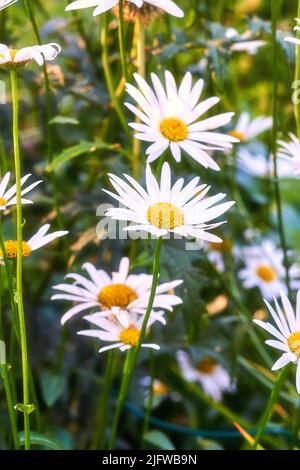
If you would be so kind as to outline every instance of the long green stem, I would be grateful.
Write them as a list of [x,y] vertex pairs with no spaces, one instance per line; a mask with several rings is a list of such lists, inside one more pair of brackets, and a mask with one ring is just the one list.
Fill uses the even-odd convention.
[[130,383],[137,360],[141,349],[142,343],[146,334],[148,322],[150,317],[154,302],[156,290],[157,289],[159,274],[160,258],[163,239],[160,237],[156,240],[153,264],[153,276],[151,289],[149,299],[140,334],[137,346],[134,348],[130,349],[127,355],[123,371],[123,376],[114,416],[109,448],[110,450],[114,449],[115,445],[118,427],[121,414],[127,394]]
[[260,420],[255,438],[255,441],[253,446],[253,450],[256,450],[259,443],[264,434],[265,429],[268,422],[271,418],[273,413],[274,407],[278,399],[281,388],[288,373],[290,367],[286,365],[281,371],[275,383],[268,402],[264,412]]
[[122,69],[122,73],[125,80],[126,82],[128,79],[127,65],[126,56],[125,38],[124,25],[124,21],[123,4],[123,0],[119,0],[119,5],[118,26],[118,30],[119,46],[121,63]]
[[283,251],[285,271],[286,271],[286,285],[290,293],[290,287],[289,264],[287,253],[286,239],[284,229],[282,209],[282,205],[280,187],[278,176],[277,149],[278,121],[279,110],[278,109],[278,56],[277,33],[278,0],[272,0],[272,36],[273,58],[273,119],[272,142],[272,148],[274,167],[274,184],[275,198],[277,209],[278,227],[281,245]]
[[[296,44],[296,52],[295,73],[295,84],[298,88],[299,87],[300,81],[300,46]],[[296,123],[297,133],[298,139],[300,139],[300,105],[297,101],[294,104],[294,111]],[[298,0],[297,17],[298,18],[300,18],[300,0]],[[296,36],[300,41],[300,31],[296,31]]]
[[22,228],[23,222],[22,215],[21,192],[21,168],[19,142],[19,122],[18,99],[17,72],[15,68],[12,68],[10,73],[11,79],[12,98],[13,110],[13,137],[14,157],[16,184],[17,216],[17,225],[16,229],[17,237],[17,262],[16,285],[16,294],[20,331],[22,365],[23,387],[24,424],[25,442],[25,450],[30,450],[30,425],[28,408],[29,406],[29,379],[28,358],[27,341],[25,317],[23,302],[22,269],[22,248],[23,232]]

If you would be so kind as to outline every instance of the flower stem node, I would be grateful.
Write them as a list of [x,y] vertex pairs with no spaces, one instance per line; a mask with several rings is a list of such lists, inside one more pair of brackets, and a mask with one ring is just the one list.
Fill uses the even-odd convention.
[[14,406],[14,408],[15,410],[29,415],[30,414],[35,410],[35,408],[34,404],[31,404],[25,405],[21,403],[19,403]]

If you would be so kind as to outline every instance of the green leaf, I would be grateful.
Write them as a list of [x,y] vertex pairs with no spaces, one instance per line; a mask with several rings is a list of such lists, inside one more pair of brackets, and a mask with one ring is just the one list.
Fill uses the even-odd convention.
[[48,124],[54,124],[71,125],[79,125],[79,121],[76,119],[71,117],[61,116],[56,116],[48,122],[50,123]]
[[35,408],[34,404],[31,404],[25,405],[21,403],[19,403],[14,406],[14,409],[21,412],[25,414],[25,413],[28,414],[32,413],[35,409]]
[[[36,432],[31,432],[30,434],[30,438],[31,444],[36,445],[43,447],[47,449],[58,450],[64,450],[59,443],[51,438],[45,436]],[[25,439],[24,432],[20,432],[19,435],[19,440],[22,445],[26,444],[25,443]]]
[[81,141],[79,144],[68,148],[54,158],[54,160],[47,166],[46,170],[51,172],[59,167],[63,164],[79,156],[84,154],[93,153],[97,150],[101,149],[110,150],[117,150],[116,145],[112,145],[106,143],[100,139],[97,139],[93,142]]
[[160,431],[149,431],[145,436],[145,440],[149,443],[160,449],[167,450],[175,450],[175,446],[174,445],[166,435]]
[[47,406],[52,406],[64,392],[66,385],[66,380],[64,376],[54,374],[48,371],[44,371],[41,376],[41,385],[43,398]]

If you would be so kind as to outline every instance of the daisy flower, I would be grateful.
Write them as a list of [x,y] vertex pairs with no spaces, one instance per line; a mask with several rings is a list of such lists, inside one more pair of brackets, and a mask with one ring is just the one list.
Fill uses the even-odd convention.
[[[111,276],[102,270],[98,270],[90,263],[86,263],[81,267],[88,273],[89,279],[79,274],[73,273],[67,275],[66,278],[74,281],[72,284],[68,283],[60,284],[53,286],[53,288],[64,293],[52,295],[52,300],[66,300],[76,302],[77,305],[68,310],[62,317],[61,322],[63,324],[78,313],[94,307],[101,308],[103,311],[98,315],[106,316],[112,313],[119,316],[126,317],[126,311],[131,311],[140,314],[144,314],[147,308],[152,282],[152,275],[143,274],[129,275],[129,267],[130,259],[125,257],[120,260],[119,271],[113,272]],[[174,306],[182,303],[182,299],[179,297],[170,293],[176,287],[183,283],[182,279],[170,282],[164,283],[157,287],[153,308],[160,308],[172,311]]]
[[55,43],[51,43],[46,45],[37,45],[20,49],[11,49],[4,44],[0,44],[0,65],[15,66],[24,66],[33,59],[39,66],[43,65],[44,61],[50,61],[54,60],[61,51],[61,47]]
[[[297,46],[299,46],[300,44],[300,39],[296,37],[286,37],[283,39],[287,42],[289,42],[295,44]],[[293,28],[295,32],[299,32],[300,30],[300,18],[296,18],[295,20],[297,24],[294,28]]]
[[150,376],[144,376],[139,382],[143,389],[144,403],[145,408],[149,407],[150,395],[150,387],[152,382],[151,396],[152,394],[151,404],[153,409],[159,406],[164,400],[170,399],[175,402],[180,402],[180,397],[177,393],[172,390],[164,383],[160,380],[156,378],[152,381]]
[[232,244],[231,240],[227,239],[220,243],[209,243],[207,247],[208,249],[208,253],[207,255],[209,260],[215,267],[219,272],[225,272],[226,267],[225,264],[224,259],[226,255],[231,255],[232,249]]
[[179,351],[177,354],[177,360],[182,374],[186,381],[199,383],[207,394],[216,401],[221,401],[223,392],[232,392],[235,390],[235,386],[231,382],[229,374],[222,365],[218,364],[210,357],[204,357],[198,364],[194,365],[191,360],[191,359],[187,353],[183,351]]
[[[261,153],[251,153],[248,149],[244,148],[240,148],[237,154],[237,163],[239,168],[250,175],[262,178],[266,178],[274,175],[274,168],[273,155],[270,159]],[[282,178],[287,177],[291,177],[293,173],[292,164],[291,162],[282,158],[277,158],[277,168],[278,176]]]
[[[111,319],[102,317],[97,314],[89,315],[83,318],[99,328],[79,331],[77,334],[91,337],[98,338],[102,341],[113,343],[111,344],[100,348],[99,353],[115,348],[119,348],[121,351],[125,351],[133,347],[137,347],[144,318],[143,316],[138,316],[132,313],[127,313],[127,318],[126,322],[122,322],[123,318],[117,318],[113,315]],[[157,345],[152,343],[143,343],[141,347],[145,348],[145,347],[158,350],[161,348]],[[151,314],[148,323],[148,330],[157,319],[157,317]]]
[[124,175],[130,184],[113,174],[109,174],[110,180],[117,194],[104,190],[126,208],[111,208],[105,214],[115,220],[122,220],[134,223],[123,229],[127,231],[146,231],[156,237],[161,237],[173,233],[183,237],[189,237],[216,243],[223,241],[208,231],[219,226],[225,222],[206,224],[218,217],[228,210],[235,203],[232,201],[220,204],[216,204],[225,198],[226,194],[220,193],[211,197],[205,197],[211,187],[204,185],[199,186],[199,177],[195,177],[185,187],[183,178],[178,179],[174,185],[171,184],[171,173],[169,163],[164,163],[161,174],[160,186],[157,182],[148,164],[146,171],[146,190],[135,180],[130,176]]
[[[0,183],[0,212],[6,210],[10,206],[16,204],[16,185],[14,185],[9,189],[7,189],[10,177],[10,172],[7,172]],[[40,180],[22,189],[21,194],[22,198],[21,201],[22,204],[31,204],[33,201],[23,198],[24,194],[25,195],[33,189],[43,181]],[[32,174],[26,174],[21,180],[21,187],[25,185],[25,183]]]
[[17,2],[19,0],[0,0],[0,11],[13,4]]
[[[231,51],[243,52],[247,52],[251,55],[255,55],[257,53],[258,49],[267,44],[266,41],[260,40],[249,40],[249,35],[247,32],[240,35],[236,29],[232,28],[227,28],[225,35],[225,38],[231,40],[237,40],[230,47]],[[241,39],[240,41],[237,39]]]
[[278,157],[279,157],[287,162],[291,165],[294,175],[299,176],[300,174],[300,141],[293,133],[289,133],[289,137],[292,140],[288,143],[282,140],[278,140],[278,144],[281,146],[278,152]]
[[251,140],[255,138],[262,133],[272,128],[273,122],[272,117],[266,117],[262,116],[255,118],[252,121],[248,112],[243,112],[239,117],[236,123],[235,127],[229,134],[239,139],[243,143]]
[[[27,257],[34,251],[50,243],[57,238],[61,237],[69,233],[68,231],[57,231],[52,233],[48,233],[51,224],[45,224],[27,241],[22,241],[22,256]],[[4,242],[6,254],[8,259],[16,259],[18,250],[18,244],[16,240],[7,240]],[[0,249],[0,258],[4,258],[3,257],[2,253]]]
[[199,120],[208,110],[221,100],[217,97],[211,97],[199,103],[204,84],[204,80],[200,79],[193,86],[191,73],[187,72],[178,89],[172,73],[165,71],[165,87],[161,82],[156,74],[152,73],[151,77],[153,88],[136,72],[134,76],[139,88],[127,83],[126,88],[127,92],[135,100],[137,107],[130,103],[124,103],[143,123],[129,123],[133,129],[137,131],[136,138],[151,143],[146,152],[148,157],[147,161],[150,163],[157,159],[168,147],[177,163],[181,161],[181,152],[184,151],[204,167],[219,170],[219,166],[206,151],[211,150],[222,150],[232,148],[232,143],[240,141],[235,137],[212,131],[227,124],[234,114],[230,112]]
[[[105,12],[109,10],[119,4],[119,0],[78,0],[73,2],[66,7],[66,11],[72,10],[81,9],[92,7],[96,7],[93,13],[93,16],[96,16]],[[184,17],[184,12],[178,7],[174,1],[170,0],[124,0],[127,2],[138,8],[144,7],[145,3],[163,10],[173,16],[178,17]]]
[[296,382],[297,391],[300,393],[300,313],[300,290],[297,294],[296,313],[295,313],[289,300],[285,294],[281,292],[281,297],[282,309],[275,297],[274,299],[275,309],[271,306],[267,300],[264,300],[275,323],[275,325],[261,320],[255,319],[252,321],[272,335],[275,339],[265,341],[266,344],[282,352],[281,356],[275,363],[271,369],[275,371],[280,369],[287,365],[289,362],[297,363]]
[[[239,271],[238,275],[242,282],[245,289],[249,289],[255,287],[259,288],[263,297],[269,300],[275,297],[279,297],[281,291],[286,292],[285,279],[285,269],[283,263],[283,253],[281,249],[276,247],[275,243],[270,240],[263,240],[260,244],[249,247],[242,248],[236,251],[237,255],[241,258],[245,265],[243,269]],[[300,286],[300,270],[297,264],[293,264],[289,271],[292,289],[298,289]]]

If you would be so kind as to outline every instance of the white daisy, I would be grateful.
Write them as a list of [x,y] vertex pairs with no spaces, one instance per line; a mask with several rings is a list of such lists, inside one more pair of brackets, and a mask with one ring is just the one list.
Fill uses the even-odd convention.
[[113,174],[109,174],[110,180],[118,195],[106,190],[103,190],[122,204],[126,208],[111,208],[105,214],[115,220],[122,220],[135,223],[123,229],[129,231],[146,231],[156,237],[160,237],[173,233],[183,237],[191,237],[217,243],[223,240],[207,231],[224,224],[222,222],[211,224],[206,223],[217,218],[229,209],[234,203],[233,201],[215,205],[225,198],[226,194],[220,193],[211,197],[205,197],[211,187],[204,185],[198,186],[199,177],[195,177],[185,187],[183,178],[178,179],[174,185],[171,184],[171,173],[169,163],[164,163],[161,174],[160,186],[157,182],[148,164],[146,171],[146,185],[147,191],[135,180],[130,176],[124,175],[130,184]]
[[[16,204],[16,185],[13,185],[10,189],[6,190],[8,185],[10,177],[10,172],[7,172],[0,183],[0,212],[6,210],[10,206]],[[23,198],[24,194],[25,195],[33,189],[43,181],[40,180],[28,186],[21,191],[21,197],[22,195],[21,204],[31,204],[33,201]],[[23,186],[27,180],[32,174],[26,174],[21,180],[21,186]]]
[[0,11],[13,4],[17,2],[19,0],[0,0]]
[[[300,39],[296,37],[286,37],[283,39],[287,42],[289,42],[295,44],[297,46],[299,46],[300,44]],[[299,32],[300,30],[300,18],[295,18],[297,25],[293,28],[295,32]]]
[[161,404],[164,400],[170,399],[175,402],[179,402],[180,398],[179,394],[169,388],[165,383],[160,380],[156,378],[152,381],[150,376],[143,376],[139,382],[143,389],[144,403],[145,408],[147,408],[149,404],[150,398],[150,387],[152,382],[151,396],[152,395],[151,400],[152,408],[155,408]]
[[[136,314],[127,312],[127,318],[125,322],[123,317],[117,318],[113,315],[111,319],[105,318],[96,314],[86,316],[85,319],[94,325],[95,325],[100,329],[92,329],[79,331],[78,334],[81,335],[98,338],[102,341],[108,342],[112,342],[112,344],[99,348],[100,353],[113,348],[118,348],[122,351],[125,351],[133,347],[137,346],[144,318],[143,316],[137,316]],[[146,347],[158,350],[161,348],[157,345],[152,343],[143,343],[141,347]],[[148,330],[155,321],[157,321],[157,317],[151,314],[147,324]]]
[[300,174],[300,141],[293,133],[289,133],[290,140],[292,141],[288,143],[282,140],[278,140],[278,144],[281,146],[278,152],[278,157],[279,157],[290,164],[292,168],[294,175],[299,176]]
[[[273,155],[270,159],[261,153],[251,153],[248,149],[244,148],[239,148],[237,155],[237,161],[238,167],[247,173],[253,176],[257,177],[266,178],[274,175],[274,170]],[[292,163],[286,159],[278,158],[277,161],[277,167],[278,177],[282,178],[287,177],[291,177],[293,174]],[[277,156],[280,157],[279,153]]]
[[[242,281],[244,288],[249,289],[255,287],[259,288],[263,297],[269,300],[275,297],[279,297],[281,291],[286,292],[287,290],[285,283],[285,269],[283,263],[283,254],[282,249],[276,247],[275,243],[270,240],[263,240],[259,245],[255,245],[250,247],[246,247],[236,250],[236,254],[241,258],[246,266],[237,274]],[[292,289],[298,289],[300,286],[300,269],[297,264],[293,264],[289,271]]]
[[198,80],[193,87],[191,73],[187,72],[178,89],[172,73],[165,71],[165,88],[155,73],[151,74],[153,88],[138,74],[133,74],[139,89],[130,84],[126,84],[127,93],[135,100],[137,107],[130,103],[124,103],[143,123],[130,123],[129,125],[138,132],[135,138],[153,143],[147,148],[148,163],[154,162],[168,147],[177,162],[181,161],[181,151],[185,152],[206,168],[219,170],[217,163],[212,159],[206,150],[222,150],[232,148],[232,143],[239,141],[233,136],[211,131],[223,126],[229,122],[234,114],[230,112],[221,114],[200,121],[198,119],[221,100],[217,97],[212,97],[198,103],[205,83],[202,79]]
[[255,118],[252,121],[248,112],[243,112],[239,117],[234,128],[229,134],[239,139],[243,143],[251,140],[255,138],[262,133],[272,128],[273,122],[272,117],[266,117],[262,116]]
[[61,47],[55,43],[51,43],[46,45],[37,45],[20,49],[10,49],[5,45],[0,43],[0,65],[17,66],[21,66],[26,65],[29,61],[34,60],[39,66],[43,65],[44,61],[50,61],[54,60],[61,51]]
[[233,44],[230,48],[231,51],[238,52],[247,52],[251,55],[255,55],[259,49],[267,44],[267,42],[262,40],[253,40],[249,41],[245,40],[246,41],[237,42]]
[[[34,251],[50,243],[54,240],[69,233],[68,231],[57,231],[49,234],[48,232],[51,224],[45,224],[27,241],[22,241],[22,256],[27,257]],[[13,259],[17,258],[18,244],[16,240],[7,240],[4,242],[6,254],[8,259]],[[1,249],[0,251],[0,258],[3,259]]]
[[[78,0],[73,2],[66,7],[66,11],[94,7],[96,7],[93,13],[93,16],[96,16],[105,12],[109,10],[119,4],[119,0]],[[174,16],[179,17],[184,17],[184,12],[178,7],[174,1],[170,0],[126,0],[126,2],[130,3],[139,8],[143,6],[144,4],[148,4],[163,10],[168,13]]]
[[[52,300],[66,300],[76,302],[77,305],[68,310],[62,317],[61,322],[63,324],[79,312],[95,307],[103,309],[100,315],[105,316],[113,314],[124,317],[124,311],[131,311],[140,314],[144,314],[148,304],[152,281],[152,275],[143,274],[129,275],[129,268],[130,260],[126,257],[122,258],[117,272],[113,272],[111,276],[102,270],[98,270],[90,263],[85,263],[82,267],[88,274],[90,279],[75,273],[68,274],[65,278],[74,280],[73,284],[66,283],[53,286],[53,288],[64,293],[52,295]],[[157,287],[153,308],[160,308],[172,311],[174,306],[182,303],[182,299],[179,297],[170,293],[174,289],[182,283],[182,279],[170,282],[164,283]]]
[[226,268],[224,260],[226,255],[230,257],[232,250],[232,244],[231,240],[227,239],[226,239],[221,243],[211,243],[207,244],[207,251],[208,251],[207,255],[209,260],[215,267],[219,272],[225,272]]
[[275,309],[269,304],[267,300],[264,300],[271,314],[276,325],[274,327],[271,323],[256,319],[253,321],[277,339],[273,340],[269,340],[265,341],[266,344],[278,350],[282,351],[282,355],[275,363],[272,368],[274,371],[282,368],[291,362],[297,363],[296,382],[297,391],[300,393],[300,315],[300,290],[297,294],[296,313],[295,313],[289,300],[285,294],[281,293],[282,309],[275,297],[274,299]]
[[229,374],[222,365],[218,364],[212,359],[209,357],[204,357],[199,363],[194,366],[192,363],[191,359],[187,353],[183,351],[178,351],[177,356],[178,363],[183,377],[189,382],[199,382],[204,391],[216,401],[221,401],[223,392],[232,392],[235,390],[235,386],[231,382]]

